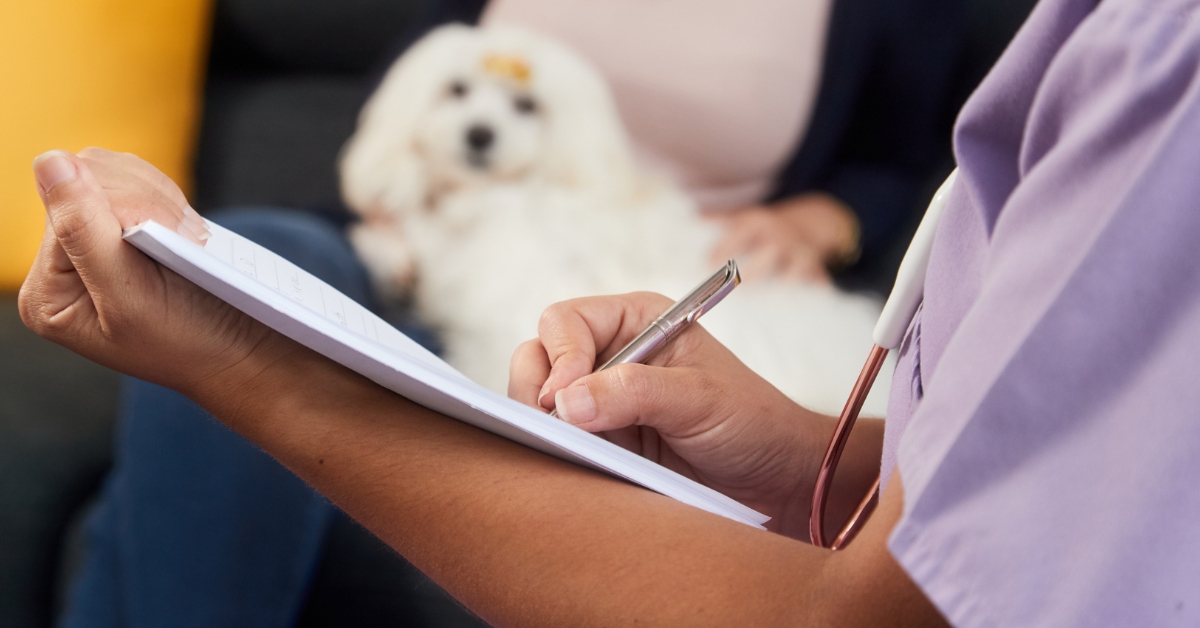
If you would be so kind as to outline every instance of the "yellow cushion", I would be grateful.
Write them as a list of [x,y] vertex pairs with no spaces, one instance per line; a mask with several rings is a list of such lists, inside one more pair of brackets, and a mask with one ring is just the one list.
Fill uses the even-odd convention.
[[31,159],[54,147],[77,151],[92,145],[139,154],[186,187],[199,111],[201,80],[210,27],[211,0],[17,0],[0,2],[0,291],[18,288],[33,261],[44,226],[44,217],[30,169]]

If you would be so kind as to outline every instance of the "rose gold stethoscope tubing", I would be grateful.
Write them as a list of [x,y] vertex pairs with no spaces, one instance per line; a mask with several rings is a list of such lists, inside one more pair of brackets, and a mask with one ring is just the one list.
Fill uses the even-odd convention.
[[836,469],[855,423],[866,399],[888,353],[887,349],[874,345],[842,412],[824,457],[817,477],[809,523],[810,539],[815,546],[839,550],[852,541],[877,504],[880,480],[878,476],[856,510],[832,542],[828,542],[824,532],[824,516]]
[[815,546],[839,550],[852,541],[877,504],[880,480],[878,475],[856,510],[830,544],[824,534],[824,516],[836,469],[858,416],[890,348],[899,347],[924,296],[924,280],[931,253],[935,233],[958,174],[957,168],[947,178],[934,195],[901,263],[894,288],[884,306],[873,334],[874,344],[840,417],[818,473],[809,520],[810,539]]

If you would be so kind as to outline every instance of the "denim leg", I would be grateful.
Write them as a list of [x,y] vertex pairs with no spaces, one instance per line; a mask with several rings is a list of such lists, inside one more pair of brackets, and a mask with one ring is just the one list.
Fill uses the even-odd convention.
[[[181,394],[126,377],[116,438],[116,462],[87,527],[88,554],[72,589],[62,626],[177,626],[280,627],[294,625],[320,556],[328,525],[335,511],[331,504],[255,446],[233,433]],[[370,306],[369,280],[342,235],[319,219],[300,212],[270,209],[254,209],[214,214],[213,220],[271,249],[355,299]]]

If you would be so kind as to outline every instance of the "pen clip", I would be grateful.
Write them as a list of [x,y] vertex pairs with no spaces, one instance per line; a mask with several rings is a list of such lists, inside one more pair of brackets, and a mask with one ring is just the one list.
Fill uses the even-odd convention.
[[689,323],[693,323],[727,296],[741,281],[739,271],[735,260],[730,259],[724,267],[694,292],[691,297],[699,300],[684,319]]

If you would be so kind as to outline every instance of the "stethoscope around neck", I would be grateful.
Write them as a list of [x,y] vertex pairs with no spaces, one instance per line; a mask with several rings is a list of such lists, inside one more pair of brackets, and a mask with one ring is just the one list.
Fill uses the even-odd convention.
[[827,499],[832,486],[834,474],[859,413],[890,350],[899,347],[924,296],[924,283],[935,233],[958,173],[956,168],[936,192],[902,260],[894,287],[883,309],[873,333],[874,344],[836,425],[817,476],[809,522],[810,539],[813,545],[836,550],[844,548],[857,534],[876,506],[879,498],[880,477],[876,476],[875,481],[856,509],[831,542],[824,533],[824,518]]

